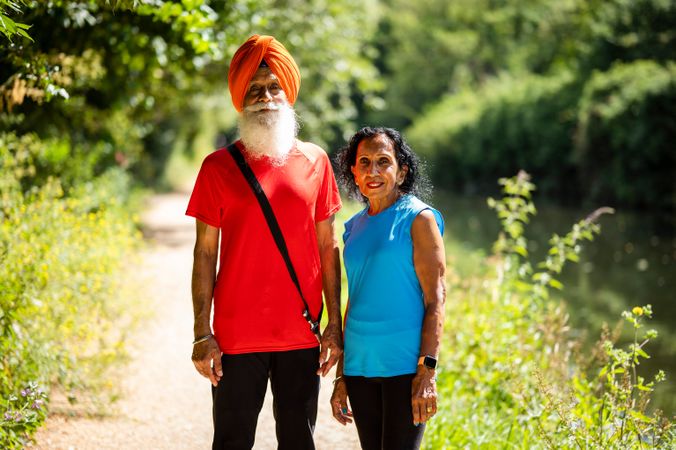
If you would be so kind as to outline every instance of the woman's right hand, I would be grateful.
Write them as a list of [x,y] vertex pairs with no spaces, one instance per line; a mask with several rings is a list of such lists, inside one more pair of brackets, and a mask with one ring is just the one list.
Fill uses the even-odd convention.
[[348,423],[352,423],[352,412],[349,410],[347,400],[347,390],[345,380],[341,377],[334,382],[334,387],[330,402],[332,410],[333,416],[337,421],[344,425]]

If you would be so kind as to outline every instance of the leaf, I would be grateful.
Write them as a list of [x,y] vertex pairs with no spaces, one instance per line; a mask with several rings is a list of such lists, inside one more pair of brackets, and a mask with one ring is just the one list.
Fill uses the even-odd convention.
[[634,350],[636,353],[638,355],[646,359],[650,359],[650,356],[643,350],[640,347],[636,346]]
[[579,262],[579,256],[575,253],[571,253],[573,252],[566,254],[566,259],[568,259],[568,260],[576,263]]
[[528,256],[528,252],[526,248],[523,246],[514,246],[513,250],[520,255],[524,257],[526,257]]
[[553,279],[550,279],[548,284],[552,287],[556,289],[561,290],[563,289],[563,284],[557,280],[552,278]]

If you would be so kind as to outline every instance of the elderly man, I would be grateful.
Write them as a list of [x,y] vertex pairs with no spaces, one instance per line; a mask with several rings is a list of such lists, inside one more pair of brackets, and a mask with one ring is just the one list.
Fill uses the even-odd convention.
[[[240,139],[232,147],[218,150],[206,157],[199,172],[186,214],[197,219],[192,284],[194,315],[194,340],[192,359],[198,371],[212,382],[214,431],[213,449],[249,449],[253,446],[258,415],[270,380],[279,449],[312,449],[320,375],[326,375],[343,351],[340,306],[340,261],[334,230],[334,215],[342,206],[328,156],[319,146],[296,139],[298,127],[293,107],[300,85],[299,69],[285,47],[271,36],[254,35],[239,48],[231,62],[228,80],[233,104],[239,113]],[[236,162],[236,154],[243,158],[262,188],[277,221],[298,281],[296,285],[252,187]],[[320,340],[314,333],[303,315],[306,302],[310,320],[318,320],[322,309],[322,289],[326,303],[328,323]],[[209,324],[213,299],[213,330]],[[217,257],[220,253],[220,266],[216,275]]]

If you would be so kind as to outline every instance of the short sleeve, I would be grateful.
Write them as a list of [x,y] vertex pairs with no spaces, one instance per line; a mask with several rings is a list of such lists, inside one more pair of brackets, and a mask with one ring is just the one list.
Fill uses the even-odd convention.
[[430,207],[429,207],[425,209],[432,211],[433,214],[441,235],[443,236],[444,232],[445,226],[444,220],[442,215],[439,211],[434,208]]
[[208,157],[204,161],[199,172],[187,207],[186,214],[216,228],[220,228],[220,215],[221,206],[219,202],[219,197],[216,192],[215,182],[217,178],[215,172],[216,168],[213,163],[213,160]]
[[320,222],[327,219],[332,215],[339,211],[342,205],[338,188],[330,162],[327,154],[322,151],[319,164],[320,184],[315,206],[315,222]]
[[441,235],[443,236],[445,227],[443,216],[439,211],[423,202],[414,196],[408,196],[407,206],[409,209],[409,213],[406,220],[406,229],[409,230],[417,216],[423,211],[428,210],[432,212]]

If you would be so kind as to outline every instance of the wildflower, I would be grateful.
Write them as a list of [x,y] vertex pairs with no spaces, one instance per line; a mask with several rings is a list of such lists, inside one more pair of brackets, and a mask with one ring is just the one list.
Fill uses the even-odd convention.
[[643,308],[637,306],[633,308],[632,311],[633,314],[639,316],[643,315]]
[[39,399],[37,400],[35,400],[31,406],[33,410],[39,410],[41,407],[43,403],[43,401]]
[[5,421],[8,421],[12,420],[13,416],[8,410],[6,413],[5,411],[4,417]]
[[28,393],[25,389],[21,391],[21,395],[22,397],[26,397],[28,394]]

